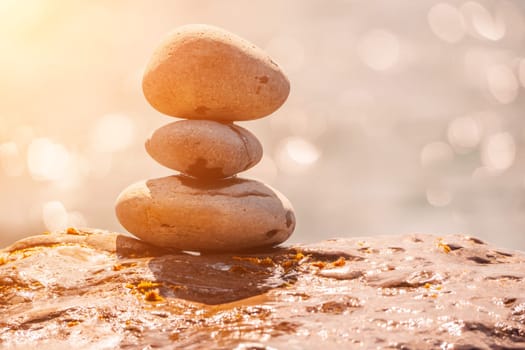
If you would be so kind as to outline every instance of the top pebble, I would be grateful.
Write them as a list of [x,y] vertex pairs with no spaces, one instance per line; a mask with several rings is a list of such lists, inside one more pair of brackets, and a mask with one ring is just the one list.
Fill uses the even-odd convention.
[[213,26],[192,24],[180,27],[170,34],[155,51],[146,69],[142,84],[145,97],[152,106],[159,111],[170,116],[191,119],[203,119],[228,122],[258,119],[270,114],[279,108],[287,99],[290,88],[289,81],[276,63],[264,52],[256,46],[234,34]]

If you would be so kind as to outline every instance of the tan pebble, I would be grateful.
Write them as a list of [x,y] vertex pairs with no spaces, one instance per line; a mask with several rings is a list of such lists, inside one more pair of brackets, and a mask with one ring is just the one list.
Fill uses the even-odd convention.
[[183,120],[168,124],[156,130],[146,142],[146,149],[150,156],[162,165],[189,175],[201,178],[223,178],[231,176],[250,168],[259,162],[263,152],[261,144],[253,134],[244,128],[230,123],[226,124],[205,120]]
[[272,61],[268,55],[256,46],[234,34],[214,26],[193,24],[179,27],[166,38],[154,53],[145,71],[142,87],[145,97],[154,108],[167,115],[189,119],[207,119],[223,121],[249,120],[260,118],[272,113],[282,105],[288,96],[290,87],[288,80],[276,63]]
[[287,199],[277,191],[258,181],[238,178],[225,179],[208,182],[180,175],[142,181],[132,185],[122,192],[116,202],[116,214],[121,224],[130,232],[144,241],[162,247],[195,251],[237,251],[251,248],[276,245],[286,240],[292,233],[295,227],[295,218],[293,208]]

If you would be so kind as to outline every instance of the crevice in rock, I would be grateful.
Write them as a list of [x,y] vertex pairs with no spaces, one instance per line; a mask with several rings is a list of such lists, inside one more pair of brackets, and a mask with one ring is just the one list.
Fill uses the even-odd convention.
[[223,169],[219,167],[215,167],[209,168],[207,166],[207,160],[203,158],[199,157],[196,161],[185,169],[185,172],[189,174],[198,178],[223,178],[224,176]]

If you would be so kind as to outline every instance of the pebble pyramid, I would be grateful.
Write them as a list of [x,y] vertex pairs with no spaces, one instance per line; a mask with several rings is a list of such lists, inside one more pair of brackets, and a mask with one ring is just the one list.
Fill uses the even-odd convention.
[[262,118],[277,110],[288,97],[290,86],[288,80],[277,64],[262,50],[245,40],[220,28],[194,24],[177,28],[156,49],[146,69],[143,80],[143,92],[149,103],[160,112],[170,116],[186,119],[173,122],[157,129],[146,142],[146,149],[150,156],[162,165],[179,172],[175,175],[138,182],[125,189],[119,196],[116,203],[116,215],[123,227],[139,238],[154,245],[175,249],[195,251],[236,251],[276,245],[288,239],[295,227],[295,216],[291,203],[280,193],[262,182],[236,177],[238,173],[253,167],[260,161],[263,151],[259,140],[250,132],[233,122]]

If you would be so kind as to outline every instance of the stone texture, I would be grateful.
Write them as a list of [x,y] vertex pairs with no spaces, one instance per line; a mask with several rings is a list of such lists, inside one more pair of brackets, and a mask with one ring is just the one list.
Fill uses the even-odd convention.
[[525,343],[525,254],[496,248],[476,238],[459,235],[442,236],[414,235],[343,239],[242,254],[214,254],[197,256],[160,249],[118,233],[69,229],[67,233],[33,236],[0,251],[0,347],[24,349],[141,349],[145,348],[226,349],[325,349],[348,348],[381,349],[524,349]]
[[162,113],[172,116],[189,119],[204,119],[222,121],[235,121],[257,119],[272,113],[282,105],[288,96],[290,87],[289,81],[275,62],[259,48],[234,34],[214,26],[193,24],[177,28],[164,40],[153,54],[144,74],[143,83],[143,91],[146,98],[153,107]]
[[222,123],[204,120],[183,120],[168,124],[155,130],[151,137],[145,142],[146,149],[150,156],[162,165],[167,167],[198,178],[222,178],[229,177],[252,167],[259,162],[262,157],[263,151],[261,144],[253,134],[244,128],[230,123]]
[[116,213],[119,221],[129,232],[145,241],[159,246],[183,250],[206,251],[236,251],[263,246],[274,246],[286,240],[292,233],[295,227],[295,218],[292,206],[284,196],[274,189],[258,181],[239,178],[233,178],[209,181],[177,175],[143,181],[130,186],[121,193],[116,204]]

